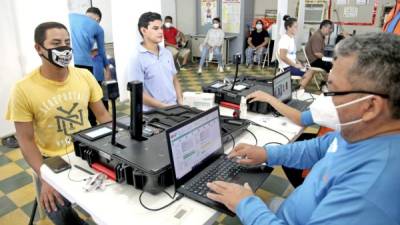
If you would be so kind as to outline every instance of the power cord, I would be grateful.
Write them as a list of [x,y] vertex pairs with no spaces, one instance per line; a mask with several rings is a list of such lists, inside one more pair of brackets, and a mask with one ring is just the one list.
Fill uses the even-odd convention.
[[257,126],[261,127],[268,130],[276,133],[282,136],[288,140],[288,142],[291,142],[291,140],[284,134],[278,131],[267,127],[257,123],[251,121],[251,124]]
[[264,146],[271,144],[284,145],[282,143],[276,142],[267,142],[269,143],[265,143]]
[[181,194],[180,193],[176,199],[175,200],[176,192],[175,190],[174,195],[169,194],[167,191],[163,190],[162,192],[166,194],[169,197],[174,200],[167,204],[159,208],[150,208],[145,205],[142,200],[142,197],[145,192],[146,191],[142,191],[140,195],[139,196],[139,201],[142,207],[150,211],[159,211],[164,209],[168,207],[182,198],[184,196]]
[[250,130],[246,128],[246,130],[244,130],[251,134],[254,138],[256,143],[255,142],[256,147],[258,144],[258,140],[254,133],[250,131]]
[[87,180],[87,178],[82,179],[80,180],[76,180],[70,177],[70,173],[72,169],[72,166],[70,158],[68,153],[68,149],[67,147],[71,142],[71,137],[67,136],[65,136],[65,153],[67,156],[68,162],[71,167],[68,170],[68,174],[67,176],[70,181],[75,182],[82,182]]

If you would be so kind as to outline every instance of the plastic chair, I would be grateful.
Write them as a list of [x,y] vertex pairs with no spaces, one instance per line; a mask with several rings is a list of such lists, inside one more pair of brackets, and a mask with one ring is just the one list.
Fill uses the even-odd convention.
[[317,77],[318,75],[322,80],[326,80],[327,72],[321,68],[316,67],[312,67],[310,63],[306,53],[305,47],[303,44],[302,49],[302,51],[306,60],[308,69],[309,68],[316,73],[313,77],[313,80],[316,85],[319,91],[321,88],[318,82]]
[[267,63],[268,68],[270,64],[270,41],[269,39],[265,54],[264,55],[263,63],[262,68],[263,70],[264,68],[266,63]]

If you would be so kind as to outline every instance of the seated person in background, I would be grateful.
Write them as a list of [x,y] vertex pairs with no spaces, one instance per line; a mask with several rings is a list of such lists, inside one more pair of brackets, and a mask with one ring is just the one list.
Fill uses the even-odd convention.
[[332,224],[361,224],[365,225],[388,224],[392,225],[400,224],[400,199],[392,194],[400,192],[399,165],[400,155],[398,148],[400,141],[400,98],[399,85],[400,52],[392,46],[400,46],[400,37],[390,33],[370,33],[343,39],[335,49],[336,57],[328,81],[329,92],[322,100],[327,103],[325,119],[336,125],[337,130],[315,139],[278,146],[261,147],[245,144],[240,144],[234,148],[229,157],[238,157],[238,163],[257,165],[266,162],[269,166],[280,165],[296,168],[313,168],[302,185],[295,189],[282,204],[276,213],[272,212],[261,199],[255,196],[249,186],[217,181],[207,184],[211,191],[206,195],[211,199],[223,203],[236,214],[243,224],[263,224],[278,225],[289,224],[298,225],[311,224],[315,225]]
[[189,57],[190,51],[190,49],[182,47],[180,47],[178,42],[183,43],[183,47],[185,45],[187,41],[184,34],[174,27],[172,25],[172,17],[170,16],[166,16],[164,20],[164,24],[163,31],[165,47],[172,53],[175,62],[178,56],[179,57],[183,58],[182,64],[181,65],[180,70],[186,70],[185,67],[187,63]]
[[333,30],[333,23],[329,20],[323,20],[320,25],[320,26],[319,30],[315,31],[310,38],[305,48],[306,54],[311,66],[324,69],[328,73],[332,67],[332,63],[328,62],[321,61],[324,56],[325,42],[325,38],[331,34]]
[[221,27],[221,23],[219,18],[215,18],[212,20],[213,26],[212,28],[208,30],[206,37],[203,44],[200,62],[199,64],[199,68],[197,73],[200,74],[202,73],[202,68],[204,64],[206,58],[209,53],[212,53],[217,58],[218,62],[218,69],[216,69],[220,72],[223,72],[223,68],[222,55],[221,50],[224,43],[224,38],[225,34]]
[[71,134],[90,127],[87,115],[89,106],[94,113],[99,123],[111,122],[111,117],[101,101],[102,91],[92,74],[86,69],[82,69],[69,66],[72,56],[69,32],[64,25],[56,22],[47,22],[36,26],[34,37],[36,50],[41,59],[42,64],[16,84],[10,98],[6,115],[6,119],[14,122],[18,141],[24,158],[38,176],[41,187],[38,200],[51,220],[57,225],[73,224],[82,225],[87,223],[80,219],[76,212],[72,208],[70,202],[62,196],[42,178],[40,170],[44,157],[61,156],[72,152],[74,147],[71,138]]
[[138,47],[138,52],[129,64],[127,71],[128,72],[127,77],[128,82],[135,80],[143,82],[143,111],[148,111],[155,108],[163,108],[171,105],[182,104],[183,100],[180,84],[176,74],[177,73],[171,52],[164,48],[159,46],[163,39],[162,20],[160,14],[153,12],[148,12],[141,15],[138,22],[138,28],[140,33],[143,38],[143,42]]
[[252,67],[253,63],[253,55],[255,52],[256,56],[256,60],[258,64],[259,67],[262,59],[262,55],[264,54],[269,41],[269,35],[267,31],[263,29],[263,22],[259,19],[256,23],[255,30],[253,30],[247,40],[248,46],[248,47],[245,52],[246,54],[246,65],[250,68]]
[[306,69],[296,58],[296,53],[297,51],[294,37],[297,33],[298,27],[297,19],[293,18],[286,14],[283,18],[284,22],[284,26],[286,30],[285,34],[281,36],[278,45],[279,68],[283,70],[290,70],[292,76],[302,76],[302,79],[300,83],[300,89],[304,89],[309,82],[313,76],[313,71]]

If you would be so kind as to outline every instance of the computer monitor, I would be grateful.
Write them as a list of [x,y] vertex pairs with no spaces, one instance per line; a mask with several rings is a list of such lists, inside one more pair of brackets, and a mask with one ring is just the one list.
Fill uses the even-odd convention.
[[292,95],[291,78],[290,70],[286,70],[288,71],[283,72],[275,77],[273,80],[273,95],[280,100],[285,103],[291,100]]
[[219,111],[218,107],[215,107],[191,119],[168,130],[167,131],[167,140],[170,150],[171,163],[175,174],[175,178],[178,182],[186,176],[190,176],[191,172],[198,172],[194,170],[202,169],[198,167],[204,167],[207,161],[211,161],[223,154],[223,148],[220,127]]

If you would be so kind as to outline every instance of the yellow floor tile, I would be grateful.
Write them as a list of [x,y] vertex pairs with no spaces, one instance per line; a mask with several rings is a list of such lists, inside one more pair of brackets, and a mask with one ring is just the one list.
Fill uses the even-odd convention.
[[269,192],[262,189],[258,189],[256,193],[256,195],[262,199],[265,203],[269,203],[273,197],[277,196]]
[[276,166],[273,171],[272,174],[278,176],[282,178],[287,179],[287,178],[281,166]]
[[0,218],[0,225],[17,225],[28,224],[29,220],[29,218],[21,209],[17,209],[1,217]]
[[36,194],[35,191],[33,184],[31,184],[33,183],[26,185],[6,195],[19,207],[21,207],[30,202],[34,200]]
[[17,174],[23,171],[23,169],[16,164],[14,163],[9,163],[5,165],[0,167],[0,181],[1,181],[12,176]]
[[47,218],[37,221],[36,225],[54,225],[51,221],[50,219]]
[[17,149],[13,150],[5,154],[10,160],[15,161],[16,161],[23,158],[22,154],[20,150],[21,149]]

